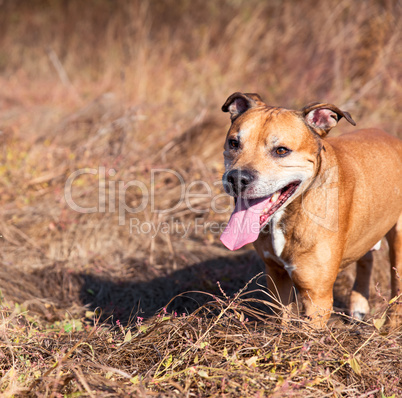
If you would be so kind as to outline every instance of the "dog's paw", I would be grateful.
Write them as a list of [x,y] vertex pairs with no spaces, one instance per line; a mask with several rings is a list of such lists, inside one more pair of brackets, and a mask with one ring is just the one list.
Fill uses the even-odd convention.
[[351,293],[349,311],[350,316],[357,320],[362,321],[366,315],[367,314],[369,313],[369,305],[368,301],[362,294],[358,292],[353,290]]
[[350,314],[350,315],[355,319],[359,321],[363,321],[366,315],[366,312],[363,312],[355,311]]

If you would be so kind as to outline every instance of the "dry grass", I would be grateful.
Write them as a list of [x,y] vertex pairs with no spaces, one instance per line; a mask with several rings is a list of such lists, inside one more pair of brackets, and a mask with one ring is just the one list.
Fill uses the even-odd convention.
[[[0,213],[1,253],[0,392],[5,396],[161,396],[402,396],[401,362],[402,352],[401,330],[392,332],[373,326],[373,319],[380,319],[388,305],[389,277],[385,248],[377,255],[371,296],[372,314],[365,324],[349,324],[338,314],[327,331],[312,331],[300,319],[281,327],[268,315],[263,276],[251,280],[264,269],[254,252],[228,253],[219,242],[219,233],[211,227],[197,231],[196,225],[227,221],[230,212],[213,212],[210,198],[193,198],[191,204],[201,212],[195,214],[184,203],[168,214],[156,215],[148,205],[141,213],[124,215],[125,225],[119,225],[119,213],[109,211],[110,198],[119,199],[110,188],[122,181],[141,181],[151,190],[151,169],[163,168],[175,170],[183,177],[187,188],[194,180],[205,180],[217,195],[222,168],[221,152],[228,119],[219,110],[226,97],[234,91],[259,92],[268,103],[298,108],[313,100],[330,101],[350,112],[360,127],[377,125],[400,137],[402,90],[401,4],[396,1],[282,1],[131,1],[4,1],[0,3]],[[68,177],[78,169],[115,170],[115,176],[106,175],[105,212],[83,214],[72,210],[66,201],[64,189]],[[98,206],[99,178],[87,173],[74,181],[73,199],[82,206]],[[174,176],[160,173],[154,183],[156,206],[176,205],[181,191]],[[191,226],[184,239],[180,229],[171,234],[130,234],[130,219],[135,216],[139,221]],[[335,287],[336,311],[344,311],[353,271],[341,275]],[[124,200],[133,208],[143,200],[140,190],[128,187]],[[228,198],[221,198],[220,208],[230,205]],[[200,185],[192,188],[192,192],[206,193]]]
[[[368,325],[350,325],[318,332],[310,329],[299,320],[284,327],[279,326],[264,313],[250,306],[252,299],[248,299],[239,292],[233,299],[210,297],[211,301],[190,315],[161,313],[150,322],[144,323],[140,318],[129,328],[118,325],[113,329],[97,324],[93,326],[78,320],[66,320],[47,327],[27,318],[26,314],[3,310],[4,346],[3,356],[4,370],[1,387],[10,395],[16,393],[34,396],[60,395],[67,396],[126,396],[131,393],[137,396],[161,395],[166,396],[298,396],[303,397],[330,396],[377,396],[379,392],[400,394],[400,381],[397,369],[401,364],[400,350],[402,341],[401,332],[383,333]],[[259,320],[250,322],[248,315]]]

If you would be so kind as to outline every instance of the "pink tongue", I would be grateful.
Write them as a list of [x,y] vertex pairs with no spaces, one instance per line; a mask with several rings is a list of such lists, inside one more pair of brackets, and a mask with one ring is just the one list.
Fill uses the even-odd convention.
[[268,197],[255,199],[250,199],[246,200],[242,198],[237,198],[236,206],[232,214],[228,224],[221,236],[220,240],[229,250],[236,250],[249,243],[256,241],[260,232],[260,215],[263,209],[271,207],[270,198],[271,196]]

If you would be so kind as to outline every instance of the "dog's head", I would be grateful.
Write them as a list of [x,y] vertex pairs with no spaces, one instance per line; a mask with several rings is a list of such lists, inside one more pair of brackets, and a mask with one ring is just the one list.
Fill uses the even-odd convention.
[[316,175],[319,167],[320,155],[323,145],[323,139],[330,130],[344,116],[353,126],[355,123],[349,114],[330,104],[312,103],[299,111],[295,111],[266,105],[258,94],[238,93],[231,94],[221,109],[230,113],[232,123],[227,135],[224,147],[225,171],[223,181],[226,192],[236,198],[236,208],[232,216],[233,219],[237,213],[242,223],[246,220],[250,223],[255,222],[262,229],[277,211],[284,208],[307,188]]

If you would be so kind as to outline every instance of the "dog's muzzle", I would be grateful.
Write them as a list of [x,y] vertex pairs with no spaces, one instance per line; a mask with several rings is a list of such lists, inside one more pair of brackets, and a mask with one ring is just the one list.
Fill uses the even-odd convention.
[[224,174],[222,179],[225,190],[229,195],[234,196],[238,196],[245,191],[250,184],[255,180],[255,174],[247,170],[234,169]]

